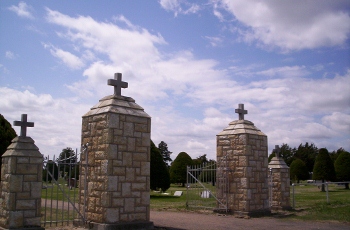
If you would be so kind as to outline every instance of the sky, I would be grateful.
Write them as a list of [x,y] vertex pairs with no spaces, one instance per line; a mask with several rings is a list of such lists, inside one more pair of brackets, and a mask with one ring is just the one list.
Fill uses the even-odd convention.
[[[35,122],[35,127],[27,129],[27,135],[33,138],[43,155],[57,155],[66,147],[80,150],[82,116],[103,97],[113,94],[113,87],[107,85],[107,80],[113,78],[115,73],[122,73],[123,81],[128,82],[128,89],[122,89],[122,95],[132,97],[152,118],[151,138],[157,146],[162,140],[167,144],[173,161],[181,151],[187,152],[193,159],[206,154],[208,159],[216,159],[216,137],[231,121],[239,119],[235,110],[241,102],[249,113],[244,117],[268,136],[269,154],[276,145],[287,144],[291,147],[297,147],[302,143],[313,143],[319,148],[326,148],[331,151],[343,148],[350,152],[350,0],[297,0],[293,1],[225,0],[192,1],[188,0],[126,1],[119,0],[81,1],[0,1],[0,112],[10,123],[21,118],[21,114],[28,114],[28,121]],[[21,127],[13,127],[19,135]]]

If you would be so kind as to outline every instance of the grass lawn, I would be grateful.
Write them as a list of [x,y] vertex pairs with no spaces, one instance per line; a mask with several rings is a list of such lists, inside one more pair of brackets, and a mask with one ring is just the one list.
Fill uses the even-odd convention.
[[[302,186],[298,185],[295,186],[295,205],[294,218],[305,220],[333,220],[343,222],[350,222],[350,190],[344,189],[344,186],[338,186],[331,183],[328,187],[329,191],[328,195],[329,199],[329,203],[327,203],[326,192],[321,192],[317,185],[310,184],[303,184]],[[293,202],[292,197],[292,191],[291,194],[291,203]]]

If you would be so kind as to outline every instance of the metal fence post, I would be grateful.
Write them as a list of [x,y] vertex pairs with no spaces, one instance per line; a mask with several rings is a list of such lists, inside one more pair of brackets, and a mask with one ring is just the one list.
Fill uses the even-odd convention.
[[293,182],[292,187],[293,201],[293,209],[295,209],[295,192],[294,188],[295,184]]
[[326,184],[326,195],[327,203],[329,203],[329,199],[328,186],[328,182],[324,183]]

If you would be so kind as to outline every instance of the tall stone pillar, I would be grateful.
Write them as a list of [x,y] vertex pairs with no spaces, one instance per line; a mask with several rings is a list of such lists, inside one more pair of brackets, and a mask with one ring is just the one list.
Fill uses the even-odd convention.
[[[107,96],[101,99],[98,104],[91,108],[91,110],[83,116],[82,123],[82,145],[88,144],[88,152],[87,157],[83,154],[81,157],[81,163],[88,163],[87,172],[83,166],[80,177],[80,207],[81,211],[86,203],[86,217],[92,229],[153,229],[153,224],[150,220],[150,143],[151,119],[141,106],[137,105],[134,99],[129,97],[121,96],[121,88],[127,88],[128,84],[121,81],[121,74],[115,74],[115,79],[108,80],[108,84],[115,87],[115,91],[114,95]],[[86,181],[87,190],[83,189]]]
[[290,202],[290,172],[289,168],[284,161],[279,155],[280,150],[278,145],[276,145],[274,151],[276,156],[272,158],[268,166],[270,169],[270,179],[271,184],[270,191],[271,209],[276,210],[287,210],[291,209]]
[[[227,188],[217,187],[218,199],[223,203],[227,202],[228,208],[233,214],[250,216],[266,214],[270,213],[268,195],[268,153],[267,136],[257,128],[249,121],[244,119],[244,114],[247,114],[243,104],[239,104],[239,109],[236,109],[236,113],[239,113],[239,120],[233,121],[221,132],[217,136],[217,158],[218,170],[223,170],[222,167],[227,167],[227,173],[226,173],[228,184]],[[217,181],[226,180],[222,178],[217,178]]]
[[14,138],[2,157],[1,185],[2,189],[1,195],[2,201],[0,215],[0,229],[45,229],[41,227],[41,200],[42,178],[43,157],[39,151],[38,147],[34,144],[34,140],[30,137],[26,137],[26,128],[35,126],[33,122],[27,122],[27,115],[22,113],[22,121],[15,121],[14,126],[21,126],[21,132],[20,136]]

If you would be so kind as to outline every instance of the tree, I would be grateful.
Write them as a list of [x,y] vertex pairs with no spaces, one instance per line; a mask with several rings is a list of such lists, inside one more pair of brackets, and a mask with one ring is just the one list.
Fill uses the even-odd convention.
[[[58,180],[59,171],[58,167],[53,160],[49,160],[43,170],[42,177],[43,181],[47,181],[47,182],[51,183],[53,179]],[[48,173],[49,172],[51,173]]]
[[[12,127],[10,123],[5,119],[3,115],[0,114],[0,155],[1,156],[5,153],[8,147],[11,143],[11,142],[17,135],[15,131]],[[1,159],[0,158],[0,168],[2,163]],[[1,174],[1,170],[0,172]]]
[[167,145],[164,141],[162,141],[158,144],[158,148],[162,157],[164,162],[165,162],[166,166],[169,167],[169,163],[173,160],[170,157],[170,155],[173,153],[169,151]]
[[185,152],[180,152],[176,158],[173,162],[170,168],[170,179],[172,183],[181,183],[184,188],[187,178],[187,166],[192,165],[193,163],[192,158]]
[[335,173],[334,166],[329,154],[328,150],[325,148],[321,148],[316,158],[313,170],[313,179],[316,180],[322,180],[322,189],[323,193],[325,191],[324,184],[325,180],[334,180],[335,178]]
[[193,160],[193,164],[196,165],[198,165],[209,162],[206,156],[206,154],[204,154],[200,156]]
[[150,187],[152,190],[156,190],[161,189],[162,192],[165,192],[170,186],[170,176],[168,168],[165,162],[164,161],[159,149],[156,147],[152,140],[151,141],[151,150],[150,171]]
[[[282,144],[282,146],[280,148],[280,155],[283,159],[287,165],[288,166],[290,167],[291,163],[292,163],[294,159],[295,161],[294,154],[296,151],[296,149],[291,149],[288,144]],[[272,152],[268,157],[268,161],[269,163],[274,156],[275,158],[275,154],[273,150]]]
[[77,161],[76,157],[75,152],[72,148],[68,147],[64,149],[63,149],[59,156],[58,160],[58,166],[62,177],[65,177],[66,173],[71,179],[72,175],[72,168],[74,168],[74,165]]
[[318,148],[312,143],[311,145],[306,142],[305,145],[300,144],[294,155],[294,158],[298,158],[305,162],[306,165],[309,172],[312,172],[314,167],[315,160],[318,152]]
[[338,157],[342,152],[346,152],[342,147],[340,148],[336,151],[332,151],[330,154],[331,160],[332,158],[333,163],[335,163],[335,162]]
[[[350,181],[350,153],[344,150],[337,158],[335,162],[335,169],[336,177],[338,181]],[[345,183],[345,188],[348,189],[349,189],[349,183]]]
[[291,180],[297,180],[298,184],[300,180],[305,180],[309,178],[309,173],[305,163],[301,160],[300,159],[296,159],[291,163],[290,168],[290,176]]

